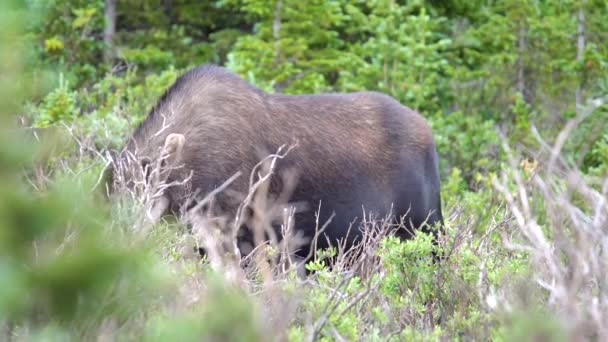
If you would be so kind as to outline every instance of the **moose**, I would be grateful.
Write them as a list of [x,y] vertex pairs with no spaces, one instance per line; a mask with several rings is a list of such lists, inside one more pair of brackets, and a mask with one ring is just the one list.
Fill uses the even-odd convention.
[[[303,257],[308,256],[312,248],[325,248],[340,241],[348,248],[354,245],[362,233],[357,227],[366,211],[381,217],[389,216],[400,225],[394,234],[406,240],[418,229],[426,229],[443,224],[441,208],[438,157],[430,127],[423,116],[387,95],[371,91],[301,95],[272,94],[261,90],[225,68],[212,65],[201,65],[182,74],[165,92],[147,116],[134,131],[119,154],[135,163],[136,167],[128,173],[115,169],[111,173],[129,182],[139,175],[149,184],[162,181],[170,186],[158,188],[150,214],[152,220],[193,208],[230,216],[236,214],[251,185],[251,179],[265,152],[274,152],[291,143],[290,151],[276,158],[268,192],[277,197],[291,184],[288,201],[296,207],[293,228],[307,241],[293,253]],[[244,255],[253,249],[252,234],[247,232],[249,223],[243,219],[238,237],[238,247]],[[215,194],[213,201],[203,206],[197,205],[197,200],[211,193]],[[312,244],[312,239],[319,230],[319,222],[324,223],[323,238]],[[279,176],[290,171],[292,182]],[[254,215],[255,208],[249,206],[250,215]]]

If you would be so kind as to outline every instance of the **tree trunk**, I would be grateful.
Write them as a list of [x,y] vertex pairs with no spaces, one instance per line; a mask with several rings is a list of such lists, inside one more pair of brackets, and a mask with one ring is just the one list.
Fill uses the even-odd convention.
[[103,37],[105,46],[104,55],[104,61],[108,63],[111,62],[114,57],[114,38],[116,26],[116,0],[105,0],[105,20],[104,33]]
[[[274,50],[274,64],[274,68],[281,64],[281,51],[280,47],[281,29],[281,13],[283,4],[282,0],[278,0],[275,4],[273,18],[272,29]],[[274,88],[275,91],[280,92],[287,86],[287,82],[280,82],[280,84],[275,85]]]
[[525,78],[525,67],[524,56],[526,48],[526,36],[527,30],[525,25],[522,21],[519,28],[518,41],[518,52],[517,75],[517,82],[516,86],[517,90],[522,96],[525,100],[527,98],[525,93],[526,89]]
[[[586,3],[586,0],[581,0],[580,6],[578,10],[577,27],[577,42],[576,59],[578,63],[582,62],[584,58],[585,42],[585,20],[584,7]],[[581,72],[579,81],[576,89],[575,96],[575,108],[577,112],[578,112],[582,103],[582,89],[584,81],[584,77],[583,72]]]
[[274,13],[273,23],[272,27],[273,37],[275,41],[278,41],[280,38],[281,20],[282,0],[278,0],[275,4]]
[[272,28],[272,32],[274,41],[275,53],[275,59],[278,64],[281,56],[280,46],[280,42],[281,34],[280,35],[281,27],[281,18],[282,4],[282,0],[278,0],[275,4],[273,20]]

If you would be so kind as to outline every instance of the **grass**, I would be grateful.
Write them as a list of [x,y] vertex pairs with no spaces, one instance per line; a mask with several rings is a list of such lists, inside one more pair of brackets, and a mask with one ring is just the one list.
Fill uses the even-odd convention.
[[[18,315],[6,311],[0,329],[7,340],[134,340],[292,340],[482,340],[603,340],[608,337],[605,245],[608,222],[608,179],[591,179],[560,157],[560,146],[574,126],[569,124],[553,145],[541,141],[533,162],[518,163],[521,158],[505,144],[503,148],[509,159],[500,175],[487,177],[478,191],[460,195],[445,193],[446,228],[435,247],[430,236],[421,233],[406,243],[390,236],[387,220],[367,217],[361,228],[366,232],[364,242],[355,250],[335,249],[318,253],[306,267],[313,273],[303,278],[301,264],[289,254],[294,242],[292,215],[282,215],[284,240],[260,245],[255,252],[242,260],[234,250],[234,222],[240,222],[240,217],[223,219],[184,212],[180,220],[162,221],[154,225],[146,218],[155,192],[144,185],[130,189],[116,179],[123,196],[113,197],[108,214],[94,215],[96,223],[69,217],[53,234],[36,236],[32,241],[37,256],[19,259],[34,267],[40,283],[30,287],[31,304]],[[107,163],[106,155],[77,137],[75,131],[66,128],[79,150],[51,160],[27,173],[32,193],[43,194],[64,186],[67,179],[82,198],[92,198],[91,189],[99,184],[99,173]],[[251,191],[242,204],[262,209],[256,229],[264,231],[285,206],[265,195],[267,180],[281,151],[265,160],[251,178]],[[90,284],[81,280],[81,268],[96,276]],[[206,246],[207,256],[202,260],[193,250],[198,245]],[[62,297],[61,284],[72,284],[73,292]],[[440,263],[433,262],[433,248],[445,256]],[[65,274],[65,280],[46,271],[44,267]],[[70,307],[65,298],[80,298]],[[450,189],[453,179],[446,180],[443,189]],[[97,227],[93,235],[84,228]],[[105,201],[101,199],[91,202],[98,206]],[[26,244],[24,253],[32,252]]]

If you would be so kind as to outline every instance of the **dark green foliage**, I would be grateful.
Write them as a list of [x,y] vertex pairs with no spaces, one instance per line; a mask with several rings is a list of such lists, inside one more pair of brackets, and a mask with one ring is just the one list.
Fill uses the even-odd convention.
[[180,68],[205,62],[224,63],[227,54],[238,37],[251,29],[252,24],[240,10],[239,7],[229,2],[195,1],[178,0],[174,1],[146,0],[119,1],[117,11],[117,33],[118,57],[130,64],[135,64],[145,70],[159,71],[170,65]]
[[349,18],[339,2],[313,1],[304,2],[287,0],[288,1],[243,1],[243,9],[257,20],[253,34],[240,37],[229,57],[229,67],[242,74],[264,89],[289,93],[300,93],[332,90],[340,69],[347,63],[345,42],[340,38],[340,29],[349,24]]

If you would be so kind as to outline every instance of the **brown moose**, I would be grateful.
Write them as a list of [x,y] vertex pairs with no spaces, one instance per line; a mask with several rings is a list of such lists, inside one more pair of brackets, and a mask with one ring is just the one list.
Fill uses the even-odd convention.
[[[301,204],[295,216],[295,230],[311,241],[319,224],[327,224],[316,246],[321,249],[344,238],[348,248],[362,235],[357,226],[366,211],[381,217],[392,214],[415,229],[442,223],[438,159],[430,128],[422,116],[388,96],[375,92],[361,92],[342,94],[298,95],[269,94],[251,85],[236,75],[221,67],[205,65],[194,68],[178,78],[134,132],[122,152],[139,163],[148,182],[160,179],[173,186],[166,187],[157,194],[151,215],[154,220],[165,214],[196,206],[195,199],[214,191],[239,171],[241,175],[216,194],[212,208],[227,215],[235,215],[241,200],[236,194],[247,194],[251,172],[261,160],[261,152],[275,152],[282,145],[296,144],[283,158],[277,160],[269,191],[277,196],[287,184],[278,175],[290,169],[298,176],[289,197],[290,203]],[[296,252],[301,256],[307,256],[311,246],[309,242]],[[411,230],[402,228],[397,234],[408,239]],[[245,246],[251,234],[243,234],[241,246]],[[158,165],[159,172],[151,172],[151,165]]]

